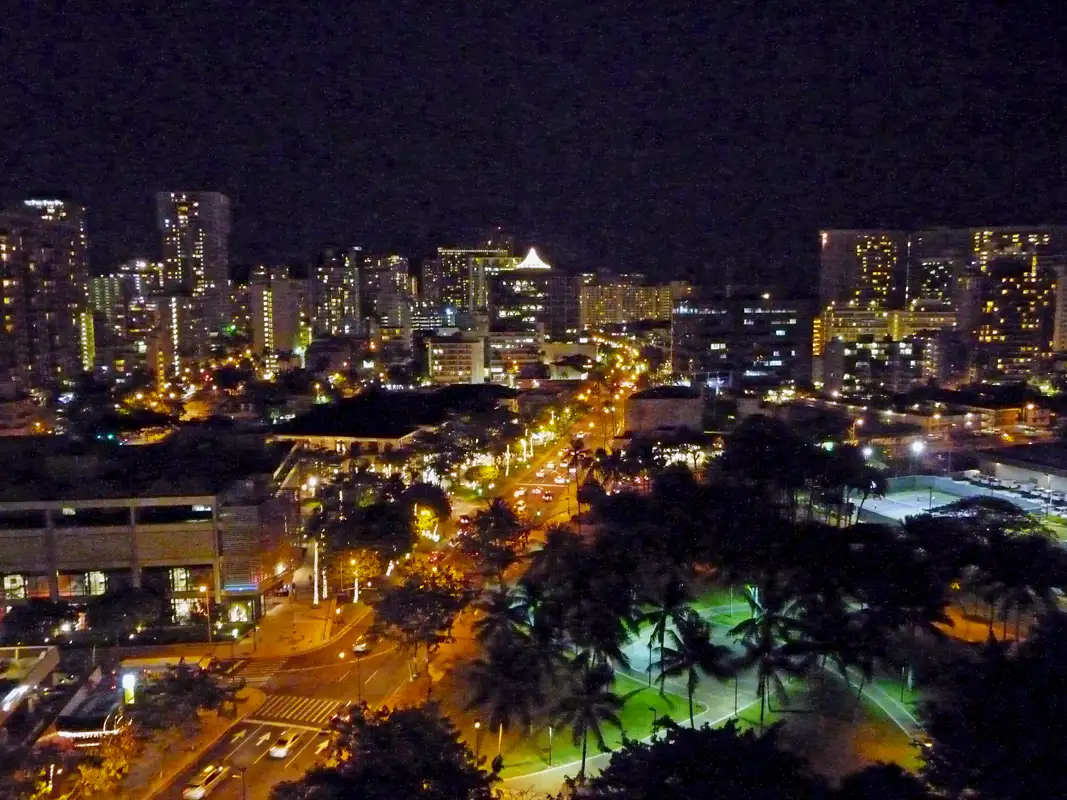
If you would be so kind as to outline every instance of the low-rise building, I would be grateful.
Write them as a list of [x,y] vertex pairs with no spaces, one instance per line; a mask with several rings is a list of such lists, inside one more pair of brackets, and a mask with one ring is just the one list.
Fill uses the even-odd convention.
[[702,431],[704,403],[701,393],[688,387],[678,386],[659,386],[631,395],[626,402],[625,413],[625,430],[632,435],[641,435],[685,430]]
[[297,513],[296,501],[280,488],[290,466],[283,448],[263,448],[258,439],[232,436],[221,444],[216,433],[209,439],[175,435],[163,443],[138,447],[109,446],[75,451],[59,440],[30,440],[18,451],[4,452],[6,462],[18,464],[0,490],[0,601],[9,605],[35,598],[81,600],[130,587],[154,588],[165,597],[173,620],[183,620],[197,612],[208,599],[234,621],[254,619],[263,611],[262,594],[279,584],[294,565],[295,555],[289,536],[296,533]]
[[427,338],[427,365],[429,378],[432,382],[441,384],[456,383],[485,383],[485,340],[481,337],[458,335],[453,336],[436,336]]

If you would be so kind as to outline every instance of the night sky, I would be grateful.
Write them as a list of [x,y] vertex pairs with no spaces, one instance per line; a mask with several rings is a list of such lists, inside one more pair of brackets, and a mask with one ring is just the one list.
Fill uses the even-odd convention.
[[813,267],[818,227],[1067,221],[1065,28],[1056,3],[772,2],[523,3],[408,3],[401,0],[321,3],[171,2],[114,17],[94,10],[108,4],[14,0],[18,10],[3,17],[0,202],[13,203],[28,193],[65,191],[89,206],[94,270],[103,271],[118,257],[157,253],[151,194],[158,189],[216,189],[231,195],[234,206],[233,260],[308,261],[325,241],[350,242],[417,255],[492,223],[506,223],[564,267],[638,269],[664,277],[706,264],[797,277]]

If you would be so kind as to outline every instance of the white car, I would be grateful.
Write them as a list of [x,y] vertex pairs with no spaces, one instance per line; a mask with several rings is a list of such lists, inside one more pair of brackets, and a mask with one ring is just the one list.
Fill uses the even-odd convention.
[[554,482],[556,484],[562,485],[568,482],[567,478],[561,475],[555,477]]
[[269,755],[273,758],[284,758],[288,756],[293,746],[299,737],[299,732],[289,729],[284,732],[274,743],[269,750]]
[[520,487],[514,491],[513,496],[517,498],[524,496],[526,493],[526,489]]
[[186,800],[198,800],[205,797],[216,788],[229,771],[229,767],[222,765],[209,765],[204,768],[189,784],[182,792],[182,797]]
[[544,469],[540,469],[535,472],[535,476],[538,478],[544,478],[546,474],[546,472]]

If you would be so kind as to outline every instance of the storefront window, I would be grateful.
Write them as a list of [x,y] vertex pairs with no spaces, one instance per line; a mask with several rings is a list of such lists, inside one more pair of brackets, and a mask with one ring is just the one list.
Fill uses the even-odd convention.
[[64,597],[72,597],[83,596],[87,594],[86,574],[59,574],[58,581],[59,596]]
[[176,598],[171,600],[172,616],[176,623],[184,623],[189,621],[194,613],[198,611],[198,601],[194,598]]
[[3,579],[3,587],[5,599],[26,599],[26,589],[24,577],[20,575],[6,575]]
[[193,578],[191,572],[188,568],[181,567],[177,567],[169,570],[170,587],[173,592],[180,592],[193,591],[195,588]]
[[230,622],[248,622],[252,621],[252,611],[250,602],[232,602],[229,607],[228,614],[228,618]]
[[86,574],[86,580],[87,594],[92,595],[101,595],[105,593],[107,589],[107,577],[105,573],[101,571],[94,571]]

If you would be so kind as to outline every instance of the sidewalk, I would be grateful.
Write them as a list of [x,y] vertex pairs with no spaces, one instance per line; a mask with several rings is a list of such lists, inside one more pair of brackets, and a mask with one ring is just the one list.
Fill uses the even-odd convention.
[[176,745],[170,747],[152,742],[132,763],[130,772],[121,785],[117,797],[121,800],[149,800],[168,787],[178,775],[187,769],[208,749],[225,736],[227,732],[244,718],[258,710],[266,700],[265,692],[255,688],[247,688],[238,694],[239,703],[236,715],[232,717],[224,717],[216,714],[208,715],[203,721],[201,730],[195,738],[180,747]]

